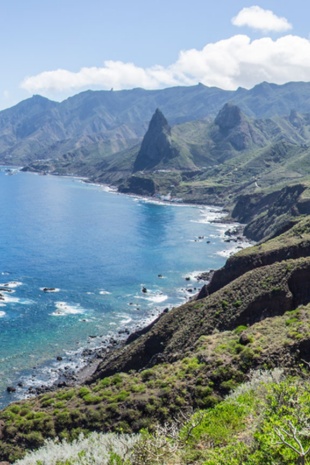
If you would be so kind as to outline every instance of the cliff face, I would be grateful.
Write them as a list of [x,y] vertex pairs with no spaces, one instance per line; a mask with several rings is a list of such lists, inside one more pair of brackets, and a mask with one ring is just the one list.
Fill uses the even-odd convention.
[[277,316],[310,302],[310,289],[307,284],[310,279],[310,257],[290,260],[261,267],[245,273],[216,292],[202,299],[188,303],[163,315],[155,325],[149,331],[127,346],[113,354],[111,358],[106,360],[100,365],[95,374],[93,380],[106,377],[118,372],[127,372],[131,370],[140,370],[162,362],[173,362],[183,357],[185,352],[196,344],[201,336],[211,334],[216,330],[222,331],[231,330],[241,325],[250,326],[264,319]]
[[287,232],[269,241],[242,251],[230,257],[222,268],[215,271],[209,284],[203,286],[198,296],[198,300],[214,293],[236,279],[248,272],[255,269],[291,259],[298,259],[302,257],[308,257],[310,254],[310,221],[308,217],[300,221]]
[[211,282],[202,288],[197,300],[190,302],[163,315],[148,331],[126,346],[105,360],[99,367],[93,379],[103,378],[119,371],[139,370],[161,362],[173,362],[181,358],[186,350],[194,346],[201,336],[211,334],[216,329],[220,331],[232,330],[240,325],[252,325],[259,321],[277,316],[310,302],[310,291],[307,283],[310,279],[310,220],[307,218],[300,221],[289,231],[265,243],[243,251],[229,259],[223,268],[215,272]]
[[301,199],[302,193],[306,190],[306,186],[302,184],[295,185],[286,187],[280,190],[277,190],[269,194],[263,193],[248,195],[243,195],[237,198],[236,204],[232,212],[232,217],[242,223],[247,223],[244,232],[247,237],[255,241],[259,241],[267,237],[271,237],[290,228],[293,223],[294,217],[304,213],[308,206],[307,202]]
[[226,103],[220,111],[214,121],[215,125],[218,129],[213,135],[213,139],[216,144],[219,145],[218,150],[222,150],[226,146],[228,151],[230,146],[238,152],[246,150],[252,147],[252,146],[259,147],[266,145],[266,140],[262,132],[252,124],[238,106],[231,103]]

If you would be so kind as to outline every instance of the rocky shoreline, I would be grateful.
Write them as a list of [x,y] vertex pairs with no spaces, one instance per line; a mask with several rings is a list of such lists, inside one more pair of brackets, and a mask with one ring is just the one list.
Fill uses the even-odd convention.
[[[152,327],[170,309],[166,308],[165,310],[155,316],[152,321],[147,320],[132,328],[125,327],[121,328],[112,335],[102,340],[98,347],[92,348],[84,348],[80,354],[73,357],[68,357],[68,359],[58,356],[55,362],[59,366],[53,368],[53,372],[57,374],[56,379],[49,384],[36,385],[36,383],[26,388],[21,381],[17,381],[17,385],[11,385],[7,386],[7,391],[10,395],[13,401],[31,397],[61,388],[80,385],[90,382],[98,367],[106,359],[111,356],[112,352],[125,346],[133,341],[143,334],[147,333]],[[238,249],[242,249],[246,244],[251,245],[243,235],[243,225],[234,226],[226,229],[223,235],[224,242],[235,244]],[[195,276],[197,283],[203,285],[210,281],[215,271],[216,270],[210,270]],[[188,300],[193,300],[199,295],[200,287],[193,286],[188,294]],[[212,221],[228,224],[227,218],[219,219]],[[37,367],[33,368],[32,380],[36,378]],[[186,282],[192,279],[189,277],[185,277]],[[72,362],[76,362],[75,367],[72,367]]]
[[[151,323],[144,322],[130,329],[126,328],[119,329],[114,335],[106,338],[99,347],[91,348],[84,348],[79,357],[79,364],[74,369],[68,365],[74,359],[69,357],[67,360],[68,364],[64,363],[64,365],[57,368],[53,368],[53,372],[57,371],[57,379],[49,384],[33,385],[26,388],[21,380],[18,380],[16,384],[7,386],[7,393],[12,395],[12,401],[16,401],[36,396],[48,392],[54,391],[60,388],[76,386],[87,383],[95,372],[99,364],[105,360],[115,350],[120,349],[148,331],[164,314],[168,312],[168,308],[152,319]],[[57,355],[56,363],[63,364],[67,359]],[[36,375],[37,367],[33,367],[32,379],[35,379]]]

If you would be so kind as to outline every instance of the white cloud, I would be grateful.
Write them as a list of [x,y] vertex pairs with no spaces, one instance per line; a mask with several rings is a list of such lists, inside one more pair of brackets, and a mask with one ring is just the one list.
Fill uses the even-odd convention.
[[253,6],[251,7],[243,8],[238,14],[237,16],[232,19],[232,24],[239,27],[246,26],[257,30],[261,30],[265,32],[272,31],[277,32],[281,32],[291,30],[292,26],[286,18],[277,16],[270,10],[265,10],[258,6]]
[[25,78],[21,85],[22,88],[34,93],[47,91],[56,92],[94,87],[106,89],[112,88],[119,89],[138,87],[149,88],[167,87],[180,84],[167,67],[156,66],[144,69],[131,63],[124,63],[120,61],[105,61],[103,67],[97,67],[83,68],[76,73],[62,69],[51,71],[46,71],[35,76]]
[[152,89],[183,85],[194,85],[200,82],[208,86],[215,86],[225,89],[235,89],[240,86],[250,88],[260,82],[265,81],[280,84],[290,81],[310,81],[310,40],[293,35],[288,35],[281,37],[276,40],[266,37],[252,41],[247,35],[236,35],[228,39],[208,44],[201,50],[194,49],[181,51],[176,62],[167,67],[157,66],[146,68],[137,67],[132,63],[125,63],[118,61],[106,61],[102,67],[82,68],[78,73],[62,69],[44,72],[27,78],[22,82],[21,87],[32,93],[39,93],[54,98],[59,93],[69,95],[85,89],[127,89],[137,87]]

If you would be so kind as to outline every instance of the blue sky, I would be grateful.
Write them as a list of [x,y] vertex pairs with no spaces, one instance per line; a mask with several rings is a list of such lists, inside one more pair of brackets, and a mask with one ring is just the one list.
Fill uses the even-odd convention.
[[137,87],[152,88],[162,88],[174,85],[192,85],[202,82],[206,85],[230,89],[240,86],[249,88],[264,80],[281,84],[291,80],[310,80],[310,43],[309,0],[280,1],[198,0],[151,0],[31,0],[1,0],[0,5],[1,68],[0,91],[0,109],[7,108],[34,94],[40,94],[55,100],[60,100],[87,89],[120,89]]

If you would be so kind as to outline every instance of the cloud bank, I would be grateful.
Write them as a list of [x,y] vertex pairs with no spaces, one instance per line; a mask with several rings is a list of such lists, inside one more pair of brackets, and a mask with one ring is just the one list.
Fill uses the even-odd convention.
[[[166,67],[158,65],[147,68],[139,67],[132,63],[126,63],[119,61],[105,61],[102,67],[86,67],[77,72],[73,72],[63,69],[43,72],[37,75],[26,77],[20,86],[31,93],[40,93],[47,96],[54,96],[58,93],[71,93],[87,89],[113,89],[118,90],[139,87],[147,89],[157,89],[173,86],[194,85],[200,82],[207,86],[214,86],[229,90],[234,90],[239,87],[250,88],[263,81],[281,84],[290,81],[310,81],[310,40],[294,35],[286,35],[275,39],[265,37],[255,40],[244,34],[238,34],[224,40],[208,44],[201,50],[193,49],[181,51],[176,62]],[[285,18],[279,18],[270,11],[255,7],[245,8],[231,21],[238,26],[245,25],[260,29],[276,31],[286,30],[292,27]]]
[[253,7],[244,8],[239,12],[237,16],[232,19],[232,24],[239,27],[246,26],[257,30],[261,30],[265,32],[271,31],[276,32],[283,32],[292,29],[292,25],[288,22],[286,18],[277,16],[270,10],[265,10],[258,6],[251,6]]

